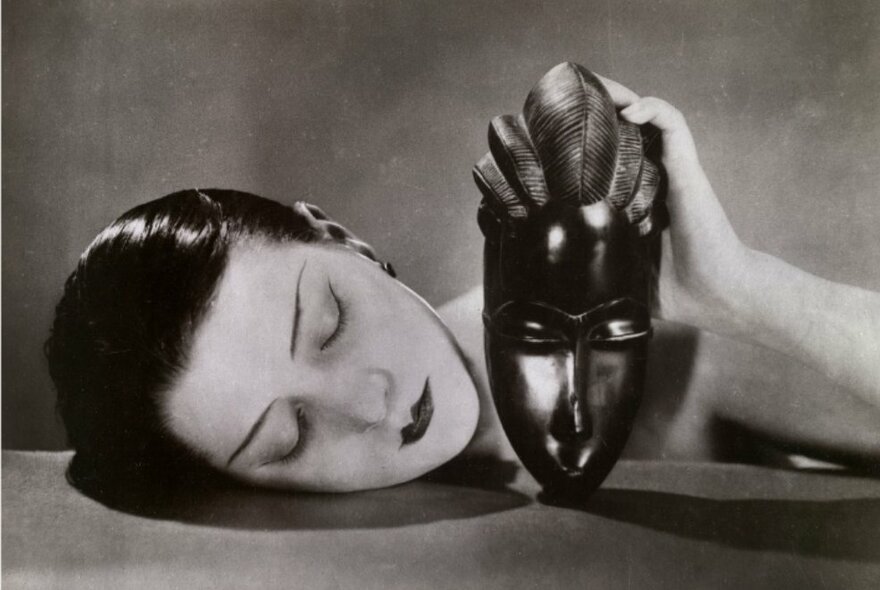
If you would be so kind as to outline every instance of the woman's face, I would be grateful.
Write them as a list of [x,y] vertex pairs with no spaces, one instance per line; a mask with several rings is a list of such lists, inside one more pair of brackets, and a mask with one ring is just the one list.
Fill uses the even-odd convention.
[[318,491],[347,491],[387,486],[410,480],[444,463],[463,450],[475,431],[479,410],[476,390],[452,337],[431,308],[414,293],[360,255],[336,245],[248,243],[233,248],[216,296],[196,333],[186,369],[171,387],[164,410],[170,430],[222,472],[251,483],[278,488]]

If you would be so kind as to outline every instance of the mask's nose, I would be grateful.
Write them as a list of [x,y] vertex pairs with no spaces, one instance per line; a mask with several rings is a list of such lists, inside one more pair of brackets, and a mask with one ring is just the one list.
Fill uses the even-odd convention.
[[594,341],[584,334],[578,337],[573,363],[574,389],[565,397],[561,396],[554,411],[550,430],[545,440],[546,450],[555,460],[559,468],[570,476],[577,476],[579,482],[563,480],[550,485],[572,486],[577,489],[590,491],[602,481],[617,460],[626,442],[640,402],[648,340],[651,332],[646,332]]
[[329,421],[343,428],[364,431],[383,423],[388,414],[388,404],[393,392],[393,382],[392,375],[384,369],[371,368],[371,369],[347,371],[328,381],[324,394],[316,397],[314,401],[315,407]]

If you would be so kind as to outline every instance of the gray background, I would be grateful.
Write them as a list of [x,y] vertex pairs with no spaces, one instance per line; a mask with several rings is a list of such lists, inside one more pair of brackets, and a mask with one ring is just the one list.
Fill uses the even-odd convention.
[[[486,149],[485,128],[492,115],[518,110],[530,86],[550,67],[563,60],[576,61],[645,93],[665,97],[687,114],[708,173],[743,241],[826,278],[880,291],[880,207],[878,203],[880,126],[880,2],[857,2],[583,2],[213,2],[3,1],[2,422],[4,448],[62,448],[65,437],[53,414],[54,399],[40,350],[65,278],[92,237],[118,214],[139,202],[190,186],[239,188],[287,202],[302,199],[318,203],[393,261],[402,279],[437,305],[480,282],[481,239],[474,220],[478,197],[469,168]],[[759,365],[749,382],[761,384]]]

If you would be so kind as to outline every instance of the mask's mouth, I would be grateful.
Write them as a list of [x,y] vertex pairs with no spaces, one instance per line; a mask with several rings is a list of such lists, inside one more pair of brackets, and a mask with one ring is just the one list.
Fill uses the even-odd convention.
[[411,414],[413,422],[402,428],[401,431],[402,440],[401,447],[416,442],[422,438],[430,425],[434,409],[429,380],[426,379],[422,394],[419,399],[415,402],[411,408]]

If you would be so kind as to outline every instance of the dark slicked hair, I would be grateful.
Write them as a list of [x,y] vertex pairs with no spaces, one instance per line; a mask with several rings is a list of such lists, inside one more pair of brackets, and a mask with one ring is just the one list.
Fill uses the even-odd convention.
[[163,396],[186,365],[193,334],[203,317],[225,269],[231,246],[253,239],[278,243],[327,241],[343,243],[375,261],[374,251],[313,206],[298,202],[293,208],[252,194],[230,190],[208,189],[180,191],[131,209],[105,228],[84,252],[65,285],[45,351],[57,393],[57,407],[75,454],[68,469],[68,481],[85,493],[107,504],[142,504],[161,490],[214,477],[206,463],[169,432],[162,411]]

